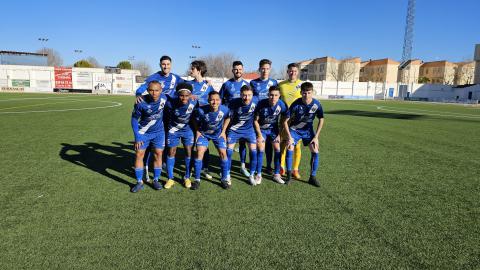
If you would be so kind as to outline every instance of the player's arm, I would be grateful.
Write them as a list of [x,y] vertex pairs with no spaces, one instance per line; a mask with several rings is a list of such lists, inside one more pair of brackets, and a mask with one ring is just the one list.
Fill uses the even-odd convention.
[[143,145],[142,136],[143,135],[139,134],[139,120],[141,115],[139,107],[141,107],[137,104],[135,104],[134,107],[134,111],[132,112],[131,123],[132,128],[134,135],[135,141],[134,145],[136,151],[137,150]]
[[321,130],[324,124],[324,118],[323,109],[324,108],[320,107],[316,114],[319,119],[315,134],[315,135],[312,141],[313,145],[315,149],[318,149],[319,143],[318,143]]
[[263,143],[264,141],[264,139],[261,132],[260,125],[258,121],[259,121],[259,115],[256,114],[254,117],[254,125],[255,131],[257,134],[257,143]]
[[292,139],[288,124],[290,117],[285,117],[282,124],[285,131],[285,134],[287,134],[287,138],[281,138],[284,139],[286,141],[288,141],[288,145],[294,144],[293,143],[293,139]]
[[230,122],[230,117],[227,117],[224,121],[221,134],[220,133],[219,137],[223,137],[226,142],[226,130],[228,129]]

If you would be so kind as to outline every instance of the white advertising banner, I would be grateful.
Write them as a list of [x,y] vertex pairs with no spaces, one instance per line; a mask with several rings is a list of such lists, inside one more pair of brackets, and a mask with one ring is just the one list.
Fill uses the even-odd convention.
[[113,74],[113,93],[120,94],[129,94],[133,93],[133,79],[131,75],[123,74]]

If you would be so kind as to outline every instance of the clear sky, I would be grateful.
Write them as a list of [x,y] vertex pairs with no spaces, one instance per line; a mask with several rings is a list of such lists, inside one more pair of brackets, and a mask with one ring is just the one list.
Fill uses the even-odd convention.
[[[53,48],[58,51],[64,60],[64,65],[71,65],[78,59],[93,56],[103,65],[115,66],[118,62],[134,56],[136,60],[145,60],[157,71],[159,57],[166,54],[173,58],[173,71],[182,75],[186,70],[191,56],[200,56],[225,52],[232,53],[243,61],[247,70],[255,70],[261,58],[271,58],[275,71],[287,63],[311,58],[329,56],[339,58],[358,55],[363,60],[385,58],[391,58],[397,60],[401,59],[407,7],[407,0],[282,1],[187,1],[183,0],[167,1],[47,1],[9,1],[1,2],[0,50],[34,51],[44,46]],[[480,43],[480,0],[417,0],[412,57],[428,61],[441,60],[462,61],[473,57],[474,44]],[[37,39],[42,37],[50,39],[44,44]],[[201,49],[194,49],[191,45],[199,45]],[[81,54],[75,53],[74,50],[83,50]]]

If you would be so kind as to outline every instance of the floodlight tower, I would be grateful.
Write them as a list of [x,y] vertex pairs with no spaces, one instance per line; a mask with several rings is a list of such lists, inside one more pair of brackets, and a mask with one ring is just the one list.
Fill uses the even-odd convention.
[[415,0],[408,0],[408,4],[406,20],[403,49],[402,57],[400,66],[402,66],[409,60],[411,60],[412,47],[413,43],[413,29],[414,25],[415,9]]

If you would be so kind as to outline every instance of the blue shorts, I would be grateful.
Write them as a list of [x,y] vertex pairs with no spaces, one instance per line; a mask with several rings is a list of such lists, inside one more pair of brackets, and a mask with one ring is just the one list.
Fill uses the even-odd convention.
[[296,130],[290,129],[290,133],[294,142],[294,146],[295,145],[297,144],[299,140],[302,140],[304,146],[308,146],[311,142],[313,139],[315,135],[314,131],[312,129],[306,130]]
[[234,144],[238,142],[238,140],[243,139],[245,139],[248,143],[252,144],[256,144],[256,134],[254,130],[252,129],[250,130],[240,132],[234,131],[230,131],[227,136],[227,143],[230,144]]
[[209,141],[211,140],[214,144],[215,147],[219,149],[226,149],[226,143],[224,138],[223,137],[213,138],[207,136],[203,136],[203,135],[198,138],[196,143],[197,147],[200,146],[209,148],[208,147]]
[[143,144],[140,148],[141,150],[145,150],[146,148],[150,146],[155,149],[161,149],[163,150],[165,146],[165,133],[163,131],[159,132],[150,134],[146,134],[142,135],[142,138]]
[[[274,142],[275,138],[277,138],[278,135],[278,131],[277,131],[270,129],[265,130],[261,129],[261,133],[263,138],[264,138],[266,144],[267,142],[269,143]],[[278,144],[280,141],[279,139]]]
[[194,137],[193,132],[191,129],[189,129],[178,131],[174,133],[167,133],[167,146],[170,147],[177,147],[181,140],[183,145],[188,146],[192,146],[194,143]]

